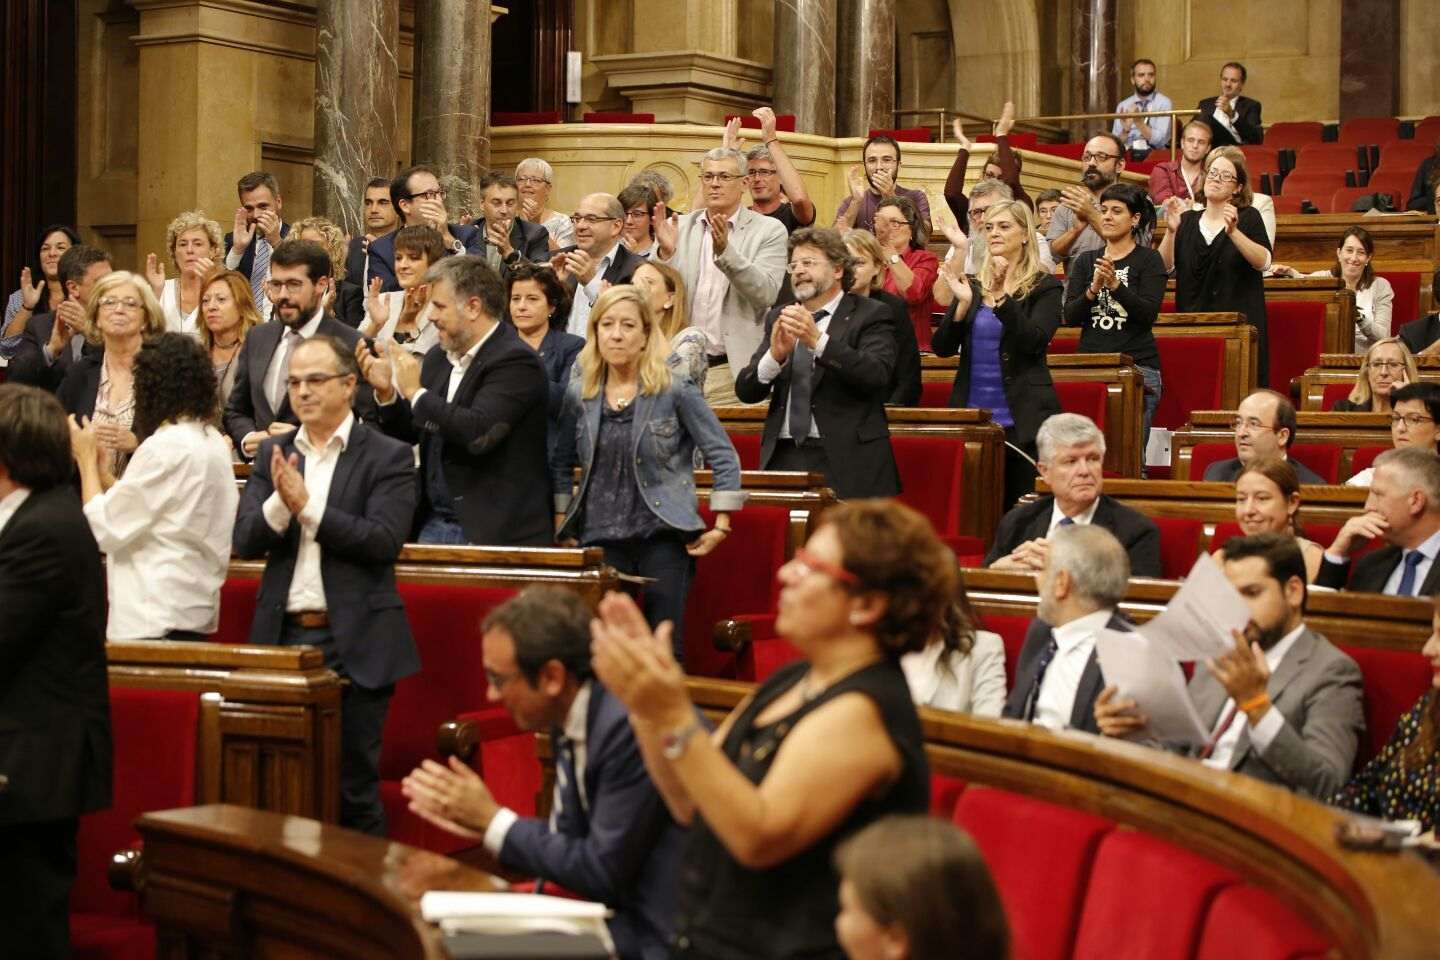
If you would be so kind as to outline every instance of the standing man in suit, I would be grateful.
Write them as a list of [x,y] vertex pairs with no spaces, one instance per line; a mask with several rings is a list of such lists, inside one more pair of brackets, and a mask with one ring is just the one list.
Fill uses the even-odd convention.
[[447,255],[481,254],[485,246],[481,227],[450,222],[445,203],[446,192],[440,183],[440,170],[428,164],[419,164],[402,171],[390,184],[391,201],[398,221],[392,231],[369,241],[365,289],[368,294],[370,278],[379,278],[382,293],[401,290],[395,271],[395,235],[400,227],[411,226],[429,227],[440,233]]
[[781,221],[742,207],[747,163],[739,150],[723,148],[709,150],[700,163],[704,207],[677,219],[667,215],[664,201],[655,206],[653,219],[658,259],[680,270],[690,298],[690,323],[706,335],[709,368],[705,380],[705,398],[712,406],[737,403],[735,379],[764,341],[764,318],[779,294],[785,271],[787,232]]
[[412,449],[359,422],[351,409],[359,378],[349,344],[322,334],[299,344],[291,357],[286,385],[301,427],[264,441],[242,496],[234,531],[234,552],[247,559],[266,558],[249,641],[256,644],[317,646],[324,652],[325,665],[350,681],[342,696],[341,824],[375,835],[385,835],[385,816],[380,797],[378,764],[383,727],[395,683],[421,667],[395,580],[394,567],[416,508]]
[[[1431,597],[1440,589],[1440,567],[1434,562],[1440,551],[1440,460],[1430,448],[1402,447],[1386,451],[1376,458],[1364,513],[1347,520],[1326,552],[1315,581],[1317,586],[1401,596]],[[1352,563],[1352,555],[1365,541],[1379,538],[1387,544]]]
[[[238,353],[236,379],[223,413],[224,428],[245,460],[254,456],[262,439],[294,430],[300,422],[286,389],[287,366],[295,348],[302,342],[320,334],[336,337],[351,348],[361,340],[360,333],[326,313],[324,305],[331,283],[329,254],[317,243],[293,239],[278,246],[272,254],[267,293],[275,307],[275,319],[252,329]],[[362,419],[374,417],[374,402],[368,387],[362,384],[355,394],[356,412]]]
[[481,245],[476,253],[503,277],[507,276],[510,267],[523,260],[533,262],[549,262],[549,232],[541,225],[524,220],[519,215],[519,198],[518,185],[513,177],[502,172],[492,171],[481,178],[480,189],[483,215],[474,223],[480,233]]
[[1260,388],[1242,400],[1232,421],[1235,435],[1236,458],[1210,463],[1204,471],[1203,480],[1214,482],[1233,482],[1244,465],[1254,460],[1279,459],[1288,461],[1295,470],[1302,484],[1323,484],[1327,482],[1311,469],[1289,457],[1288,451],[1294,442],[1298,423],[1295,408],[1288,398],[1272,390]]
[[884,407],[896,352],[890,312],[879,301],[846,293],[852,281],[852,259],[839,231],[827,228],[802,228],[790,236],[790,274],[797,302],[770,310],[765,319],[763,341],[734,384],[737,397],[744,403],[770,402],[761,445],[761,469],[820,472],[841,499],[896,496],[901,490]]
[[274,250],[289,233],[291,227],[282,220],[283,201],[276,178],[267,171],[253,171],[242,176],[236,185],[240,204],[235,214],[233,231],[225,236],[225,267],[237,270],[250,279],[253,299],[264,320],[269,320],[272,304],[265,295],[271,257]]
[[1200,100],[1197,107],[1200,118],[1210,125],[1213,135],[1213,147],[1263,143],[1262,106],[1259,101],[1241,95],[1248,77],[1247,71],[1243,64],[1231,61],[1223,65],[1220,77],[1220,95]]
[[1093,525],[1106,528],[1119,540],[1129,558],[1129,568],[1138,576],[1161,577],[1159,529],[1149,518],[1103,494],[1103,463],[1106,446],[1104,435],[1092,421],[1082,415],[1063,413],[1048,417],[1037,432],[1038,471],[1053,493],[1032,503],[1018,505],[1003,517],[984,565],[998,569],[1038,571],[1044,569],[1052,535],[1062,526]]
[[391,181],[383,177],[375,177],[368,181],[364,192],[362,212],[365,225],[365,233],[348,241],[345,278],[359,284],[362,290],[368,289],[369,275],[368,249],[370,243],[383,236],[394,233],[399,228],[398,215],[391,196]]
[[491,612],[483,624],[483,659],[489,682],[489,700],[502,702],[521,730],[548,730],[556,751],[556,779],[551,819],[526,818],[498,805],[482,780],[471,768],[453,757],[447,767],[427,759],[401,786],[414,811],[437,826],[483,844],[505,868],[557,884],[587,898],[603,902],[615,912],[608,923],[620,958],[656,960],[670,957],[668,945],[674,921],[676,873],[684,835],[670,817],[647,772],[624,706],[594,677],[590,660],[590,611],[574,591],[555,587],[531,587]]
[[566,253],[558,253],[549,260],[556,275],[572,292],[572,305],[566,327],[567,333],[585,338],[591,305],[605,287],[629,283],[636,268],[647,262],[646,258],[631,252],[620,243],[625,217],[624,208],[615,196],[605,193],[595,193],[582,198],[571,217],[577,249]]
[[[1251,619],[1244,632],[1236,632],[1233,650],[1196,668],[1188,688],[1196,711],[1212,733],[1206,747],[1190,751],[1211,768],[1243,773],[1325,801],[1349,779],[1364,724],[1362,674],[1354,661],[1305,624],[1306,570],[1303,555],[1293,536],[1269,533],[1230,539],[1221,550],[1224,573],[1250,607]],[[1134,700],[1117,699],[1114,687],[1107,688],[1095,702],[1096,725],[1105,736],[1143,736],[1145,720]]]
[[513,546],[549,546],[554,532],[546,447],[549,382],[538,354],[521,339],[512,324],[500,323],[507,291],[496,272],[477,256],[444,258],[427,273],[431,315],[441,341],[420,361],[394,342],[386,342],[382,360],[363,343],[356,346],[357,361],[377,396],[381,426],[389,435],[420,446],[420,509],[416,519],[420,543]]
[[1016,668],[1015,682],[1001,716],[1029,721],[1053,730],[1074,729],[1097,732],[1093,706],[1104,685],[1095,651],[1095,634],[1102,627],[1126,632],[1132,628],[1117,609],[1127,587],[1130,568],[1126,550],[1110,532],[1097,525],[1071,525],[1057,530],[1051,539],[1046,563],[1040,578],[1037,619],[1029,626]]
[[26,323],[20,342],[9,362],[7,382],[37,386],[55,392],[68,373],[72,363],[88,352],[98,352],[100,348],[87,343],[83,334],[86,302],[94,283],[114,270],[107,252],[80,243],[65,251],[56,267],[67,298],[54,306],[53,311],[32,316]]
[[112,754],[105,647],[106,595],[103,561],[70,480],[68,425],[55,397],[33,387],[0,384],[0,625],[0,774],[9,780],[0,794],[0,918],[6,944],[24,956],[60,960],[69,957],[69,896],[76,876],[78,816],[110,806]]

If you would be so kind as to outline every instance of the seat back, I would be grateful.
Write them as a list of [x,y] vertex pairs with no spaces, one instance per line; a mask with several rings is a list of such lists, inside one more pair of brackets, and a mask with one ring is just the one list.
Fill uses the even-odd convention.
[[1284,149],[1298,149],[1306,144],[1322,142],[1324,133],[1324,124],[1319,122],[1280,122],[1269,125],[1264,132],[1264,145]]
[[1440,116],[1428,116],[1416,123],[1414,131],[1414,140],[1433,145],[1440,141]]
[[1333,484],[1339,483],[1339,470],[1342,451],[1341,446],[1330,444],[1313,444],[1297,443],[1290,446],[1289,453],[1292,459],[1308,467],[1328,483]]
[[1317,143],[1304,145],[1298,150],[1296,164],[1292,174],[1302,174],[1312,172],[1358,170],[1362,167],[1360,148],[1353,144],[1333,143]]
[[1108,393],[1107,387],[1104,383],[1092,381],[1061,381],[1054,384],[1059,403],[1064,412],[1084,415],[1093,421],[1102,432],[1105,428]]
[[1211,463],[1232,459],[1236,455],[1233,443],[1217,443],[1198,443],[1192,449],[1189,477],[1196,482],[1204,477],[1205,471]]
[[1352,211],[1356,202],[1363,197],[1368,197],[1376,193],[1384,193],[1388,195],[1396,211],[1403,209],[1405,197],[1392,189],[1384,190],[1378,190],[1372,186],[1338,188],[1331,197],[1327,205],[1321,205],[1321,209],[1333,213],[1346,213]]
[[1413,177],[1415,171],[1423,161],[1434,154],[1435,150],[1434,142],[1395,139],[1380,144],[1380,162],[1375,171],[1401,170],[1407,172]]
[[1305,213],[1304,206],[1304,199],[1300,197],[1290,197],[1275,195],[1272,200],[1276,214],[1295,215]]
[[1221,409],[1226,372],[1224,339],[1219,337],[1172,337],[1158,336],[1156,340],[1165,380],[1160,402],[1155,415],[1154,425],[1168,429],[1178,429],[1188,422],[1190,410]]
[[1288,395],[1288,387],[1292,379],[1300,377],[1308,369],[1317,365],[1325,344],[1325,322],[1326,304],[1318,301],[1299,301],[1267,300],[1265,309],[1269,331],[1269,383],[1276,389]]
[[1415,271],[1377,271],[1377,276],[1385,278],[1394,290],[1391,334],[1395,336],[1404,325],[1420,318],[1421,314],[1421,296],[1422,274]]
[[[689,675],[734,678],[736,667],[733,653],[717,650],[713,641],[714,626],[719,621],[738,614],[768,613],[775,610],[778,599],[777,572],[786,561],[790,516],[786,506],[751,506],[730,515],[732,533],[707,556],[698,558],[686,602],[684,629],[685,667]],[[704,507],[700,513],[707,527],[713,526],[713,513]]]
[[1352,475],[1360,472],[1373,466],[1374,461],[1381,453],[1393,448],[1386,446],[1367,446],[1357,448],[1352,457]]
[[1196,960],[1297,960],[1326,957],[1330,947],[1329,942],[1285,904],[1264,890],[1247,883],[1224,888],[1214,898],[1202,929]]
[[1281,172],[1279,148],[1266,145],[1242,145],[1240,148],[1246,159],[1246,163],[1252,183],[1258,183],[1260,176],[1267,173],[1274,175]]
[[1162,576],[1167,579],[1182,579],[1188,574],[1199,553],[1204,531],[1204,522],[1198,519],[1167,517],[1155,517],[1154,521],[1160,532]]
[[1322,209],[1326,209],[1335,191],[1346,186],[1344,170],[1316,170],[1312,172],[1293,171],[1285,179],[1281,187],[1280,196],[1305,200],[1309,200]]
[[[1386,168],[1373,173],[1367,185],[1368,192],[1386,192],[1399,197],[1403,201],[1408,198],[1414,175],[1414,170],[1409,170]],[[1404,203],[1397,205],[1397,210],[1403,209]]]
[[987,614],[981,617],[980,628],[998,634],[1002,639],[1005,652],[1005,665],[1007,690],[1013,688],[1018,661],[1031,620],[1030,618],[1022,615],[1013,615]]
[[1336,383],[1325,385],[1322,396],[1322,410],[1332,410],[1339,401],[1347,398],[1354,387],[1349,383]]
[[964,468],[965,442],[962,438],[892,435],[891,440],[902,488],[899,500],[925,515],[942,537],[959,535],[960,520],[964,506]]
[[1364,686],[1365,734],[1361,741],[1356,760],[1357,769],[1382,749],[1392,734],[1400,718],[1431,685],[1433,672],[1428,660],[1418,653],[1369,647],[1343,646],[1342,650],[1356,662],[1362,673]]
[[222,584],[217,632],[211,638],[214,642],[227,643],[246,643],[249,639],[259,587],[259,579],[228,577]]
[[953,387],[953,382],[947,381],[923,381],[919,406],[925,408],[944,408],[950,406],[950,399]]
[[727,431],[729,438],[736,452],[742,470],[759,470],[762,434],[758,433],[740,433],[732,431]]
[[1398,137],[1399,131],[1399,120],[1394,117],[1357,117],[1345,121],[1340,125],[1338,143],[1353,145],[1380,144]]

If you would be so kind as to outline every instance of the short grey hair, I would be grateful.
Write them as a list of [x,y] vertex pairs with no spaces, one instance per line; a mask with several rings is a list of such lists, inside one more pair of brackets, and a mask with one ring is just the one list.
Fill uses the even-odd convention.
[[708,161],[731,161],[735,163],[737,169],[737,173],[744,177],[748,172],[748,164],[745,156],[736,148],[718,147],[706,151],[701,158],[701,162]]
[[748,162],[752,163],[761,160],[773,160],[772,156],[766,145],[762,144],[754,147],[747,151],[745,155]]
[[1014,199],[1013,190],[1007,183],[995,178],[983,178],[971,189],[969,197],[971,202],[981,197],[996,195],[1007,201]]
[[549,163],[543,159],[532,157],[521,161],[515,169],[515,178],[520,177],[524,171],[530,170],[539,174],[546,183],[553,184],[553,169]]
[[1376,469],[1384,467],[1404,486],[1407,493],[1418,489],[1424,493],[1427,499],[1427,511],[1440,513],[1440,459],[1432,451],[1415,447],[1402,447],[1385,451],[1374,460]]
[[431,284],[442,281],[449,283],[459,301],[478,298],[486,315],[495,320],[502,318],[507,297],[506,285],[497,272],[483,258],[472,255],[456,255],[443,258],[429,268],[425,277],[425,283]]
[[1070,413],[1060,413],[1047,418],[1042,424],[1037,434],[1038,462],[1049,463],[1059,448],[1087,444],[1097,444],[1103,457],[1106,449],[1105,437],[1092,420],[1082,415]]
[[1049,555],[1045,576],[1051,579],[1061,571],[1068,574],[1078,594],[1094,603],[1097,609],[1116,607],[1124,597],[1130,573],[1130,558],[1122,545],[1109,529],[1093,524],[1074,524],[1057,527],[1048,537]]

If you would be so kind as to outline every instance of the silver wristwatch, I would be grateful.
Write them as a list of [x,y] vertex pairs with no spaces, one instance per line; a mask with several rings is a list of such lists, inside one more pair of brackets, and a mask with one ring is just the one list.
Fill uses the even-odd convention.
[[662,755],[668,760],[677,760],[683,755],[691,738],[704,728],[699,720],[694,720],[684,726],[666,733],[661,738]]

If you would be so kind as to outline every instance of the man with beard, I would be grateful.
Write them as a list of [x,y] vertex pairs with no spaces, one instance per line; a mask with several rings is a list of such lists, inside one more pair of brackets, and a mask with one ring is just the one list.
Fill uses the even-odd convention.
[[1105,188],[1116,182],[1125,164],[1123,143],[1111,133],[1100,133],[1089,139],[1080,158],[1083,166],[1082,185],[1063,188],[1061,204],[1055,211],[1047,236],[1052,256],[1059,262],[1092,249],[1104,249],[1105,242],[1096,229],[1099,219],[1098,198]]
[[845,293],[852,283],[851,257],[838,230],[805,227],[790,237],[788,268],[797,302],[770,310],[766,316],[764,340],[734,385],[741,403],[770,402],[761,444],[761,469],[819,472],[842,499],[895,496],[901,491],[884,407],[896,353],[892,318],[882,302]]
[[1218,96],[1201,99],[1198,104],[1199,118],[1212,128],[1214,147],[1263,143],[1262,106],[1260,102],[1241,95],[1248,77],[1247,69],[1239,62],[1230,62],[1223,65],[1220,80],[1221,91]]
[[887,135],[875,135],[867,139],[862,149],[862,166],[852,167],[847,176],[851,194],[842,200],[837,210],[834,225],[840,232],[853,228],[873,231],[876,207],[881,200],[893,196],[906,196],[918,208],[927,238],[931,228],[931,219],[927,196],[923,190],[902,188],[898,184],[898,172],[902,161],[899,143]]
[[[1115,118],[1111,133],[1120,138],[1127,151],[1136,159],[1142,159],[1150,150],[1169,146],[1171,133],[1171,117],[1135,118]],[[1133,64],[1131,77],[1134,94],[1118,103],[1116,113],[1144,113],[1170,110],[1174,106],[1168,97],[1156,91],[1156,66],[1152,60],[1140,59]]]
[[550,264],[557,277],[571,291],[572,303],[566,328],[568,333],[585,338],[591,305],[606,287],[629,283],[636,269],[647,259],[630,251],[619,242],[625,223],[625,209],[616,197],[607,193],[594,193],[582,198],[571,217],[577,249],[551,256]]
[[[1220,552],[1224,573],[1250,607],[1251,619],[1244,631],[1233,632],[1234,646],[1225,655],[1198,664],[1187,689],[1198,714],[1211,733],[1204,747],[1184,749],[1211,768],[1238,772],[1321,799],[1329,798],[1348,780],[1364,724],[1362,675],[1356,663],[1305,624],[1306,569],[1302,551],[1292,535],[1269,533],[1229,539]],[[1144,738],[1146,719],[1135,700],[1118,697],[1115,686],[1103,690],[1095,705],[1095,722],[1102,735]]]
[[1200,120],[1192,120],[1182,128],[1179,160],[1158,162],[1149,175],[1149,196],[1157,206],[1172,196],[1177,196],[1184,200],[1198,202],[1203,200],[1204,161],[1211,147],[1212,135],[1210,125]]
[[[267,294],[273,306],[272,319],[254,328],[246,338],[238,356],[235,383],[224,409],[223,426],[244,458],[251,459],[264,439],[293,431],[299,422],[291,404],[286,385],[291,354],[300,343],[320,334],[334,336],[352,350],[362,335],[326,312],[324,304],[332,282],[330,256],[318,243],[289,239],[275,247],[268,266]],[[354,411],[359,419],[374,418],[374,399],[369,388],[362,383],[354,394]]]

